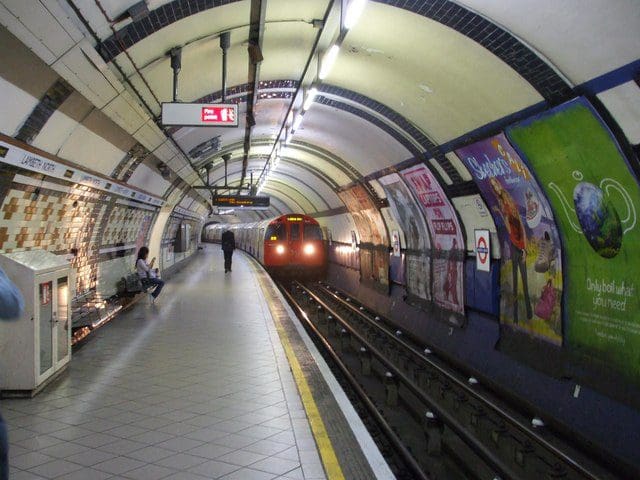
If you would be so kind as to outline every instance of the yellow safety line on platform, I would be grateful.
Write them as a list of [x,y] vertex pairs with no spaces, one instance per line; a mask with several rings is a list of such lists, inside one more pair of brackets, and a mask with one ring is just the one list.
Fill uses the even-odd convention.
[[344,480],[345,478],[331,441],[328,435],[320,413],[312,394],[308,383],[291,345],[287,334],[285,330],[281,325],[275,314],[274,305],[274,300],[265,287],[261,278],[259,282],[266,300],[273,317],[276,328],[289,363],[301,397],[325,470],[328,480]]

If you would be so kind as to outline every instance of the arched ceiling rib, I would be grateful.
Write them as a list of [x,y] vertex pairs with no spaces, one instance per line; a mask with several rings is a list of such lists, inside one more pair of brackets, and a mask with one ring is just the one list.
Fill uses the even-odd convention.
[[[305,212],[310,212],[333,208],[339,205],[339,199],[334,191],[328,191],[326,188],[322,189],[322,184],[315,186],[304,181],[294,167],[294,172],[290,173],[283,170],[277,171],[267,184],[264,191],[269,191],[269,189],[283,193],[287,193],[288,198],[294,199],[297,204],[304,205],[311,204],[311,207],[306,207]],[[230,191],[239,186],[242,172],[240,162],[235,162],[228,170],[227,183]],[[224,176],[212,178],[212,184],[224,185]],[[257,166],[254,164],[249,166],[249,170]],[[273,185],[282,185],[277,189],[273,188]]]
[[[378,163],[372,161],[369,154],[356,168],[357,176],[365,176],[371,173],[371,168],[377,170],[386,168],[389,164],[398,163],[409,157],[420,158],[425,151],[427,158],[435,156],[450,177],[456,182],[460,182],[461,180],[455,169],[449,163],[424,133],[414,126],[422,124],[415,119],[407,120],[391,102],[381,102],[375,98],[363,94],[364,91],[370,90],[368,85],[364,88],[359,84],[349,88],[339,84],[320,85],[320,91],[325,94],[318,97],[316,105],[308,112],[304,123],[317,134],[319,125],[324,127],[327,122],[322,122],[318,116],[319,105],[326,105],[332,108],[331,115],[334,124],[337,116],[337,111],[347,112],[376,126],[394,139],[397,144],[402,145],[406,151],[405,155],[393,154],[388,154],[385,159],[381,159]],[[248,6],[246,2],[232,2],[222,7],[228,16],[227,27],[220,25],[222,15],[218,16],[215,23],[205,26],[203,11],[207,9],[198,5],[198,14],[189,16],[182,12],[174,18],[175,22],[171,22],[171,18],[166,18],[161,22],[157,24],[163,31],[163,38],[155,47],[155,56],[146,54],[152,58],[146,61],[140,56],[140,61],[146,66],[144,75],[150,74],[153,78],[153,69],[164,68],[166,78],[169,72],[167,66],[168,60],[163,57],[163,51],[176,44],[188,45],[187,52],[191,51],[192,60],[196,63],[200,63],[197,59],[211,58],[216,56],[217,43],[210,41],[224,30],[229,30],[228,23],[234,25],[232,35],[241,37],[246,35],[243,31],[245,27],[240,20],[246,13]],[[411,16],[414,22],[425,22],[414,17],[414,14],[433,19],[456,30],[469,38],[474,38],[478,36],[474,30],[465,30],[467,23],[473,21],[477,25],[480,20],[485,32],[500,33],[500,28],[459,6],[445,1],[431,3],[438,3],[440,7],[428,9],[424,5],[416,6],[411,2],[383,1],[375,5],[373,1],[367,8],[369,15],[361,24],[366,24],[367,28],[361,28],[367,35],[372,29],[370,23],[374,24],[374,29],[378,32],[377,37],[385,35],[389,36],[388,27],[385,33],[376,28],[375,23],[382,21],[388,22],[387,14],[403,16],[398,11],[411,12]],[[559,77],[541,60],[532,63],[529,55],[529,66],[518,65],[514,60],[496,50],[502,59],[525,78],[533,78],[533,84],[539,91],[547,91],[551,85],[557,87]],[[283,72],[292,71],[284,58],[277,57],[282,53],[283,44],[289,46],[291,42],[286,41],[288,35],[292,34],[291,25],[286,26],[280,25],[277,28],[274,24],[274,35],[268,37],[272,41],[275,62],[265,62],[262,66],[262,71],[267,72],[265,65],[272,65],[272,75],[263,78],[277,78],[276,70],[280,76]],[[358,64],[358,58],[348,58],[349,55],[356,56],[364,52],[368,56],[373,58],[374,63],[378,60],[375,55],[379,52],[387,56],[383,51],[359,41],[358,32],[359,30],[357,26],[353,31],[349,31],[344,43],[349,46],[346,54],[342,54],[342,58],[347,58],[351,64]],[[479,43],[483,45],[490,50],[495,50],[492,45],[502,42],[503,45],[509,45],[521,54],[529,53],[526,46],[505,31],[499,42],[494,39],[490,42],[480,38]],[[304,36],[312,16],[316,16],[321,14],[325,5],[320,5],[314,13],[315,15],[307,16],[301,25],[297,25],[298,30],[293,35],[300,37],[303,44],[305,38],[312,40],[313,36],[310,31],[308,37]],[[185,36],[184,30],[177,28],[177,24],[185,24],[187,17],[191,18],[189,25],[193,24],[196,31],[195,35],[191,34],[191,38],[181,38]],[[262,133],[267,136],[272,132],[274,136],[278,129],[278,124],[282,124],[283,118],[275,118],[271,128],[263,129]],[[244,97],[251,89],[241,84],[236,88],[238,95],[234,101],[242,101]],[[550,70],[555,75],[550,75],[543,81],[533,74],[535,68],[539,72],[549,73]],[[138,51],[142,49],[132,41],[130,51],[133,56],[139,55]],[[280,3],[274,0],[270,5],[276,5],[272,12],[271,19],[276,18]],[[203,94],[198,98],[207,97],[213,99],[219,97],[219,92],[212,94]],[[426,84],[419,84],[427,95],[432,87]],[[338,155],[349,159],[349,161],[358,164],[358,160],[350,155]],[[305,132],[305,126],[298,132],[297,139],[304,138]],[[132,24],[124,28],[129,32],[136,31],[136,26]],[[443,14],[445,11],[454,14],[455,21]],[[307,142],[322,145],[317,138],[311,140],[307,138]],[[388,37],[378,43],[393,44]],[[117,48],[111,48],[111,58],[115,58]],[[391,22],[406,28],[403,17],[401,22]],[[351,76],[359,81],[365,77],[357,74]],[[395,49],[407,47],[400,42],[396,42],[399,46],[395,45]],[[295,52],[285,50],[286,57],[291,57]],[[286,86],[290,88],[298,82],[292,80]],[[281,93],[282,97],[290,96],[290,91]],[[353,119],[344,123],[348,123],[353,131]],[[430,43],[416,42],[415,45],[431,45]],[[335,96],[346,98],[346,101],[338,101]],[[325,140],[324,146],[332,147],[331,143]],[[216,7],[216,2],[210,2],[210,8]],[[349,144],[343,139],[339,139],[342,145]],[[318,117],[318,123],[313,125],[314,117]],[[528,99],[527,104],[535,103],[533,99]],[[456,54],[460,54],[461,49],[454,49]],[[108,44],[112,39],[103,42],[103,46]],[[151,32],[151,36],[158,37],[157,33]],[[283,30],[278,34],[275,30],[279,28]],[[400,8],[389,9],[389,5]],[[391,84],[395,82],[383,82],[378,83]],[[191,98],[197,95],[191,91]],[[139,44],[149,43],[142,40]],[[194,20],[200,15],[200,21]],[[385,145],[394,143],[386,141]],[[287,21],[292,22],[290,15]],[[526,82],[519,82],[524,84],[526,90]],[[466,41],[469,45],[474,42]],[[436,140],[443,141],[444,137]],[[493,64],[486,69],[493,68]],[[487,53],[486,58],[492,55]],[[172,26],[164,28],[167,24]],[[193,36],[198,39],[193,41]],[[419,53],[424,57],[424,52]],[[290,65],[297,62],[289,62]],[[401,101],[400,107],[404,107]],[[204,82],[210,84],[215,82]],[[508,80],[513,81],[514,77]],[[316,6],[321,2],[316,2]],[[145,34],[150,34],[146,30]],[[144,38],[143,34],[139,38]],[[211,76],[206,73],[206,77]],[[199,49],[203,52],[198,53]],[[241,73],[239,78],[243,77]],[[245,163],[247,156],[245,154]]]
[[[567,98],[571,93],[569,84],[542,58],[516,37],[487,18],[483,17],[463,6],[448,0],[431,0],[427,2],[420,2],[401,0],[374,0],[379,3],[399,8],[423,16],[455,30],[481,45],[506,63],[530,83],[546,99],[553,102],[558,102]],[[218,15],[211,15],[211,30],[222,31],[222,24],[217,29],[215,20],[226,15],[232,16],[246,7],[246,1],[232,0],[213,0],[197,1],[175,0],[152,10],[147,18],[132,23],[124,27],[118,32],[118,36],[112,35],[96,47],[106,62],[111,61],[125,49],[129,49],[139,42],[174,23],[217,7],[226,10]],[[298,0],[293,5],[301,7],[297,12],[305,12],[307,21],[321,17],[324,11],[317,8],[326,8],[326,2],[315,2],[316,9],[311,10],[312,2]],[[243,25],[242,20],[238,19],[234,25]],[[191,38],[204,36],[197,32]]]
[[[91,60],[91,76],[65,59],[65,79],[89,99],[94,89],[79,89],[76,77],[91,78],[97,66],[111,86],[91,100],[152,153],[140,160],[127,146],[116,156],[102,158],[104,170],[138,183],[152,177],[159,160],[166,164],[184,180],[171,178],[165,197],[176,198],[175,188],[184,189],[199,180],[171,142],[174,138],[185,152],[220,136],[221,149],[213,155],[205,154],[192,160],[202,176],[202,166],[213,160],[215,181],[220,182],[220,155],[231,152],[233,163],[241,159],[254,172],[261,171],[274,147],[274,142],[291,108],[299,113],[304,92],[315,78],[319,93],[290,142],[282,151],[281,172],[272,173],[264,191],[299,178],[297,186],[317,206],[334,205],[335,190],[405,163],[434,160],[456,189],[465,187],[464,177],[454,166],[449,149],[475,132],[526,111],[562,101],[573,95],[572,85],[546,58],[560,61],[558,66],[572,65],[571,81],[585,80],[584,71],[555,51],[574,51],[563,45],[551,45],[530,29],[546,13],[533,10],[531,19],[516,17],[509,8],[498,11],[499,1],[459,0],[469,7],[447,0],[369,0],[357,26],[338,33],[339,9],[333,9],[321,24],[331,0],[159,0],[147,3],[152,9],[146,17],[133,22],[123,15],[137,0],[65,0],[88,20],[83,25],[74,17],[60,23],[97,31],[97,49],[109,65]],[[219,34],[231,31],[228,70],[228,100],[240,104],[240,129],[173,128],[163,132],[142,116],[120,122],[116,102],[134,104],[140,100],[149,103],[152,116],[158,116],[161,102],[171,99],[171,71],[166,53],[171,47],[184,47],[178,97],[185,101],[217,101],[221,95]],[[321,83],[316,80],[317,56],[338,35],[342,45],[334,68]],[[258,68],[248,63],[247,43],[264,22],[263,60]],[[623,54],[611,53],[612,67],[632,54],[634,41],[603,40],[603,44],[619,46]],[[70,45],[51,47],[48,65],[64,56]],[[247,128],[245,114],[255,93],[255,126]],[[622,0],[613,8],[617,19],[631,8],[632,0]],[[549,13],[556,8],[550,0],[538,0]],[[233,182],[241,182],[248,169],[233,174]],[[137,93],[122,85],[116,82],[131,82]],[[252,68],[261,75],[252,82]],[[576,15],[593,18],[593,13]],[[566,0],[573,6],[579,0]]]

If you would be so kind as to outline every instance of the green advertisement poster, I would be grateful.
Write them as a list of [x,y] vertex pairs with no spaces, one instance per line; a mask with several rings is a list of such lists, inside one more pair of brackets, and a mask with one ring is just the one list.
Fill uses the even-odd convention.
[[569,348],[599,359],[627,376],[640,382],[640,298],[637,291],[640,268],[640,233],[637,223],[637,207],[640,203],[640,191],[638,184],[612,135],[585,99],[577,99],[507,129],[507,137],[532,167],[550,201],[564,241],[566,302],[565,341]]

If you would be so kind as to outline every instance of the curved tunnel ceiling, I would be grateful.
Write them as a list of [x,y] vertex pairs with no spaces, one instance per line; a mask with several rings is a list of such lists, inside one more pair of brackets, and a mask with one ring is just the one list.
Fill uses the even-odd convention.
[[[128,183],[162,194],[169,202],[185,204],[184,198],[206,211],[208,195],[188,188],[205,184],[205,165],[212,163],[209,176],[214,186],[224,185],[223,154],[230,154],[227,184],[236,187],[247,186],[253,172],[253,181],[259,180],[278,139],[283,141],[294,117],[300,113],[305,93],[313,85],[319,90],[314,103],[305,111],[302,124],[282,145],[280,165],[270,173],[261,191],[275,198],[274,212],[299,209],[312,214],[342,208],[338,191],[360,180],[372,180],[401,165],[425,161],[444,183],[468,192],[469,174],[451,151],[480,130],[512,121],[519,115],[562,102],[575,95],[575,86],[634,60],[640,47],[639,38],[621,34],[620,24],[631,29],[640,23],[633,0],[621,0],[605,21],[599,23],[600,36],[585,33],[599,16],[597,9],[579,12],[579,0],[570,0],[561,6],[551,0],[522,2],[530,7],[527,15],[496,0],[427,1],[369,0],[358,23],[350,30],[340,30],[340,2],[327,0],[148,0],[149,13],[134,21],[127,12],[137,1],[61,0],[58,7],[68,14],[60,23],[75,41],[91,37],[103,61],[84,48],[85,62],[100,70],[111,85],[109,95],[82,83],[80,74],[60,65],[56,70],[95,105],[149,150],[146,158],[117,166],[104,164],[103,172],[125,172]],[[222,52],[218,40],[223,32],[230,32],[231,44],[228,53],[227,101],[239,104],[240,124],[237,129],[188,127],[163,129],[156,126],[162,103],[172,99],[172,74],[168,50],[182,47],[182,66],[179,76],[178,99],[183,102],[220,100]],[[5,25],[51,66],[64,56],[63,49],[43,48],[15,27]],[[323,81],[318,80],[319,59],[336,39],[342,45],[334,67]],[[259,42],[263,60],[254,66],[247,52],[248,44]],[[160,161],[172,171],[167,180],[160,177],[156,170]],[[540,21],[556,27],[550,36],[541,34]],[[558,8],[570,18],[565,26],[553,12]],[[563,27],[569,30],[577,43],[566,42]],[[247,128],[247,112],[255,125]],[[38,40],[45,45],[47,31]],[[199,155],[191,152],[211,147]]]

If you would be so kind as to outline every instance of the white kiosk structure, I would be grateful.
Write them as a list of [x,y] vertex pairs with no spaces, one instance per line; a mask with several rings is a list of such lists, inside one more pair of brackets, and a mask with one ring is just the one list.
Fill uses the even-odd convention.
[[71,302],[75,289],[75,271],[64,257],[42,250],[34,250],[12,253],[0,254],[0,266],[14,283],[18,286],[24,297],[25,307],[22,317],[14,321],[0,322],[0,386],[3,396],[34,395],[66,367],[71,357]]

